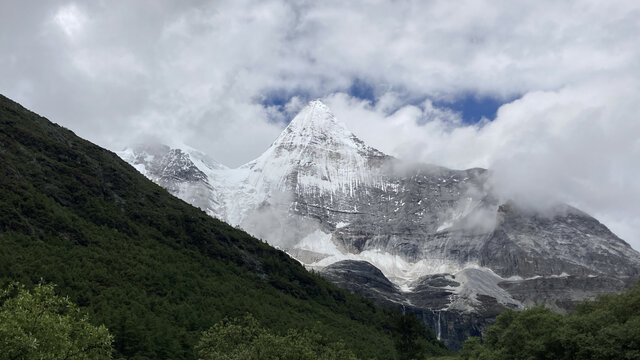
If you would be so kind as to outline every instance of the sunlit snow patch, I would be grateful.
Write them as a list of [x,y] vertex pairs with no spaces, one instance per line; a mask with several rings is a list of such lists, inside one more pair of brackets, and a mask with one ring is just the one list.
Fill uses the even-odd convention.
[[338,253],[334,255],[326,257],[316,262],[309,264],[309,267],[318,269],[323,268],[337,262],[345,260],[366,261],[370,263],[380,270],[390,281],[397,285],[403,291],[411,291],[411,283],[426,275],[445,273],[454,273],[459,271],[468,266],[478,266],[473,264],[461,264],[457,262],[446,259],[424,259],[417,262],[409,262],[402,258],[401,256],[378,250],[367,250],[357,254],[347,253]]
[[474,307],[480,304],[477,295],[487,295],[495,298],[497,302],[506,305],[511,305],[518,308],[522,308],[522,304],[516,300],[505,290],[497,284],[505,280],[490,269],[483,267],[477,267],[473,268],[466,268],[454,274],[455,281],[461,284],[453,291],[455,295],[452,302],[448,308],[467,312],[474,311]]
[[322,232],[321,230],[317,230],[312,233],[308,235],[297,244],[294,248],[305,250],[321,254],[336,256],[342,255],[342,253],[333,242],[331,239],[332,238],[332,234]]

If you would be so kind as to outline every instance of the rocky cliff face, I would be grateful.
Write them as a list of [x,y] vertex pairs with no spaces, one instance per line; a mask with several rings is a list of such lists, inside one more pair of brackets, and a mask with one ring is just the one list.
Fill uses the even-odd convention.
[[283,249],[310,268],[315,269],[340,286],[387,304],[402,306],[416,313],[454,348],[466,337],[479,334],[503,308],[519,308],[545,302],[560,312],[571,308],[575,302],[602,293],[619,291],[640,274],[640,255],[595,219],[568,205],[559,205],[543,214],[532,212],[510,203],[500,203],[488,187],[488,172],[482,169],[454,170],[428,165],[408,165],[366,145],[337,120],[324,104],[316,100],[307,106],[260,157],[236,169],[228,169],[193,149],[171,149],[165,146],[139,146],[122,152],[121,156],[150,178],[186,201]]

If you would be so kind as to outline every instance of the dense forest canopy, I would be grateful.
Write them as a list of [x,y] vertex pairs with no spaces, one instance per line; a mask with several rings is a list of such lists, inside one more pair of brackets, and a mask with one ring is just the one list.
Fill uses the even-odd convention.
[[460,354],[463,359],[486,360],[521,360],[546,359],[569,360],[604,359],[640,359],[640,282],[623,294],[602,296],[595,301],[586,301],[578,305],[576,310],[565,315],[555,313],[543,306],[532,307],[519,313],[508,310],[499,315],[494,325],[490,327],[484,339],[474,338],[467,340]]

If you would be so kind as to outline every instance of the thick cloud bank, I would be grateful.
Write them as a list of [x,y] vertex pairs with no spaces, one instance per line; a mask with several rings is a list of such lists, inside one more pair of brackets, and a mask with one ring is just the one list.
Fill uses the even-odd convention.
[[[431,1],[413,2],[383,1],[209,1],[187,2],[148,0],[113,2],[48,1],[36,4],[18,0],[0,2],[0,92],[114,151],[145,135],[169,143],[186,143],[233,167],[250,160],[267,148],[298,109],[311,98],[325,98],[339,118],[372,145],[397,156],[459,168],[478,166],[493,168],[495,185],[506,196],[542,207],[554,200],[566,201],[598,217],[622,237],[640,249],[639,131],[638,106],[640,99],[640,3],[636,1]],[[442,106],[466,98],[488,98],[504,103],[494,118],[470,124],[463,114]]]
[[460,124],[460,120],[446,114],[422,124],[421,119],[431,118],[435,110],[430,102],[414,106],[405,106],[392,113],[386,113],[384,102],[380,101],[377,106],[340,94],[329,97],[328,102],[342,118],[348,119],[348,126],[366,141],[377,145],[382,150],[402,158],[439,164],[454,168],[484,167],[492,169],[493,186],[503,198],[515,200],[542,212],[558,201],[567,202],[595,216],[636,247],[640,247],[639,231],[640,221],[640,122],[637,117],[640,112],[640,103],[631,94],[640,94],[640,83],[630,80],[596,79],[553,91],[532,92],[513,102],[501,107],[495,120],[487,123],[465,126]]

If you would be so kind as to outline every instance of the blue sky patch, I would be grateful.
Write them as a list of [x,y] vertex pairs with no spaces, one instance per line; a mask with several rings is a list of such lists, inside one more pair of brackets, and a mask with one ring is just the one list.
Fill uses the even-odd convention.
[[376,101],[374,88],[371,84],[361,79],[357,78],[353,80],[353,81],[347,92],[350,96],[369,101],[374,104]]
[[[460,113],[465,124],[475,124],[486,118],[491,121],[495,119],[497,111],[499,107],[518,98],[517,96],[505,99],[505,100],[494,97],[486,96],[479,96],[472,94],[465,94],[452,100],[441,101],[434,101],[433,105],[439,108],[447,108]],[[264,106],[269,107],[275,106],[279,112],[284,113],[284,106],[290,101],[292,97],[297,96],[306,101],[311,99],[312,94],[306,91],[299,89],[292,90],[279,88],[281,89],[273,89],[264,93],[256,100]],[[373,106],[377,103],[375,87],[370,83],[359,78],[354,78],[346,92],[351,96],[360,99],[370,101]],[[407,105],[418,105],[425,100],[425,97],[417,97],[409,92],[396,90],[397,94],[402,94],[405,101],[399,107]],[[286,118],[292,116],[291,114],[285,114]]]
[[463,122],[467,124],[474,124],[479,122],[484,117],[490,120],[494,120],[498,109],[504,104],[512,101],[518,97],[502,100],[491,97],[481,97],[469,94],[452,101],[440,101],[434,102],[434,105],[438,107],[445,107],[461,113]]
[[274,106],[283,106],[287,104],[293,95],[289,92],[285,90],[272,90],[262,95],[262,99],[260,99],[260,103],[265,107]]

